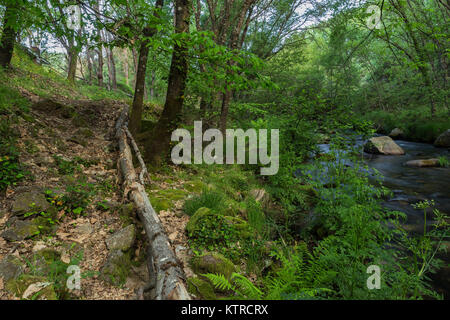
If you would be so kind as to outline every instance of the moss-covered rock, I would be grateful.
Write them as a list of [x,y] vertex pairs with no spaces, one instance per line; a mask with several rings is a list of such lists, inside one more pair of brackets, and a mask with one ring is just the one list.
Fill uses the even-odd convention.
[[105,264],[102,268],[100,272],[100,278],[107,282],[117,286],[124,284],[129,274],[131,266],[131,258],[130,253],[124,253],[120,250],[114,250],[109,253],[108,258]]
[[126,227],[127,226],[133,223],[133,219],[135,207],[133,203],[126,203],[128,204],[123,204],[116,208],[119,214],[119,217],[122,223],[122,225]]
[[150,192],[149,195],[150,201],[153,207],[157,213],[163,210],[168,210],[174,206],[174,202],[185,199],[187,195],[187,191],[176,189],[163,189],[156,192]]
[[239,237],[243,239],[248,238],[252,236],[252,230],[247,221],[235,216],[224,216],[225,221],[235,230],[239,233]]
[[192,234],[196,232],[199,227],[199,222],[203,219],[209,217],[218,215],[214,213],[208,208],[203,207],[198,209],[190,219],[186,226],[186,231],[187,229],[188,234]]
[[9,255],[0,260],[0,278],[2,278],[6,282],[12,279],[17,279],[23,272],[23,266],[21,261],[16,257],[12,255]]
[[14,201],[12,205],[11,211],[13,215],[23,215],[32,211],[45,211],[49,209],[51,205],[46,199],[44,194],[39,190],[33,190],[29,192],[20,193],[16,196]]
[[208,300],[215,300],[217,299],[216,295],[212,286],[209,282],[198,277],[192,277],[187,280],[188,290],[189,293],[203,299]]
[[5,230],[0,236],[9,241],[21,241],[32,237],[40,233],[39,227],[32,221],[28,221],[16,220],[11,226],[11,227]]
[[191,260],[191,265],[194,272],[199,275],[210,273],[217,274],[221,274],[229,279],[233,272],[237,272],[237,267],[228,259],[222,255],[213,251],[212,253],[208,253],[201,256],[193,257]]
[[189,181],[185,183],[184,183],[183,187],[189,192],[197,193],[201,193],[202,191],[205,187],[205,183],[199,180],[192,180],[194,181]]
[[109,250],[120,250],[124,251],[124,252],[128,250],[133,246],[135,239],[136,235],[136,231],[135,226],[132,224],[115,233],[106,239],[106,243]]
[[41,284],[45,284],[41,289],[34,292],[25,298],[31,299],[46,300],[58,300],[53,285],[48,283],[48,281],[45,277],[28,275],[23,275],[17,279],[14,279],[7,282],[5,288],[11,293],[17,296],[17,297],[24,298],[24,294],[26,294],[28,289],[33,285],[37,287]]

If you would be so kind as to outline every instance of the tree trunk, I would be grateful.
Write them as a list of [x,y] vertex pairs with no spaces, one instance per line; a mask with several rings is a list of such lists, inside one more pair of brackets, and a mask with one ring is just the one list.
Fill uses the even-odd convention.
[[68,74],[67,78],[69,82],[74,83],[75,81],[76,71],[77,67],[78,53],[76,48],[72,45],[71,46],[69,49],[68,56]]
[[223,94],[221,111],[220,122],[220,130],[224,135],[226,132],[227,122],[229,110],[229,105],[231,98],[232,94],[232,90],[228,90]]
[[[182,39],[179,43],[175,43],[173,53],[168,83],[168,87],[165,105],[161,116],[153,131],[152,139],[147,142],[146,149],[146,159],[155,164],[159,164],[169,151],[172,131],[178,127],[183,104],[186,85],[186,81],[188,73],[188,44]],[[185,33],[189,32],[189,22],[191,14],[191,0],[175,0],[175,30],[177,34]]]
[[92,60],[91,53],[89,48],[87,48],[86,56],[88,69],[88,81],[89,85],[92,85],[93,71]]
[[123,67],[125,79],[126,85],[129,86],[129,71],[128,54],[128,50],[129,49],[125,48],[123,50]]
[[0,42],[0,66],[7,68],[10,66],[11,61],[13,53],[15,40],[16,36],[16,32],[12,26],[16,22],[17,18],[17,8],[13,5],[9,5],[6,9],[4,16],[3,23],[3,33]]
[[101,45],[99,45],[98,52],[98,64],[97,73],[98,85],[101,87],[105,86],[104,85],[103,80],[103,63],[104,65],[103,58],[103,46]]
[[[149,50],[148,43],[148,39],[144,39],[141,44],[137,69],[136,75],[135,92],[132,107],[129,126],[131,131],[134,135],[140,132],[141,128],[142,115],[145,90],[145,83],[147,66]],[[156,28],[145,28],[143,32],[145,38],[149,38],[153,36],[157,32]],[[156,4],[156,8],[162,8],[164,1],[162,0],[157,0]],[[155,9],[154,15],[158,18],[158,13]]]

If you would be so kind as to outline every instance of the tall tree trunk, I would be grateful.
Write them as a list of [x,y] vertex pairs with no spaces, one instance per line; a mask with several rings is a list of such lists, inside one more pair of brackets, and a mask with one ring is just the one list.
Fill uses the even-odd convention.
[[77,49],[76,48],[72,43],[71,45],[68,54],[68,74],[67,78],[69,82],[74,83],[75,81],[77,67],[78,53]]
[[93,71],[92,60],[91,53],[89,48],[87,48],[86,57],[87,61],[88,73],[88,81],[89,85],[92,85]]
[[129,86],[129,69],[128,54],[128,50],[129,49],[125,48],[123,50],[123,68],[125,79],[126,85]]
[[13,24],[17,22],[17,12],[18,8],[14,5],[10,4],[5,11],[3,22],[3,31],[2,36],[0,42],[0,66],[7,68],[10,66],[11,61],[13,53],[15,40],[16,36],[16,32],[12,26]]
[[103,58],[103,48],[101,44],[100,44],[98,48],[98,65],[97,72],[98,86],[102,87],[104,86],[103,79],[103,63],[104,65]]
[[[188,44],[182,39],[179,43],[175,43],[173,53],[169,76],[167,94],[164,109],[160,118],[153,130],[152,139],[148,140],[146,146],[146,159],[155,164],[159,164],[169,151],[172,131],[178,127],[183,104],[186,85],[186,81],[188,73]],[[175,0],[175,32],[178,34],[189,32],[189,24],[191,13],[191,0]]]
[[[141,44],[139,53],[139,57],[136,75],[135,92],[131,111],[129,127],[132,134],[140,133],[141,127],[142,115],[145,90],[145,85],[146,73],[148,58],[149,50],[148,43],[149,43],[148,39],[144,39]],[[149,38],[156,34],[157,30],[156,28],[144,28],[143,34],[145,38]],[[157,0],[156,4],[156,8],[162,8],[165,0]],[[157,17],[159,15],[157,10],[154,10],[154,16]]]
[[155,87],[156,74],[155,70],[152,70],[151,77],[150,94],[150,98],[153,100],[155,97],[155,90],[154,85]]

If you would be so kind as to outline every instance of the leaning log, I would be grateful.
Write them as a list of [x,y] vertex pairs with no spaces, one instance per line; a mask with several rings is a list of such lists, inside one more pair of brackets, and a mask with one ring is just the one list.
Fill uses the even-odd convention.
[[[135,171],[132,158],[132,152],[128,140],[126,123],[128,118],[128,110],[124,110],[116,123],[116,131],[115,136],[118,141],[120,153],[119,158],[119,168],[123,183],[124,194],[136,205],[137,212],[144,227],[149,243],[149,250],[153,264],[154,275],[155,279],[154,288],[155,292],[154,297],[157,300],[190,300],[190,297],[186,289],[184,273],[171,247],[167,236],[159,218],[151,204],[144,187]],[[146,171],[145,166],[141,171]]]

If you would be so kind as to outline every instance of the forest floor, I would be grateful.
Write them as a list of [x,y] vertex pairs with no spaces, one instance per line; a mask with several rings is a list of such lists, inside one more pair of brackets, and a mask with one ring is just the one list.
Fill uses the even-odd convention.
[[[7,189],[5,197],[0,204],[0,264],[8,271],[36,277],[34,281],[46,279],[53,283],[57,298],[106,299],[131,299],[135,297],[135,290],[149,280],[145,260],[146,246],[142,230],[133,213],[126,210],[126,202],[120,190],[116,166],[117,154],[111,139],[115,121],[124,106],[123,102],[108,100],[99,101],[81,100],[69,100],[60,96],[51,100],[42,98],[24,89],[19,90],[32,102],[31,112],[25,117],[20,117],[12,127],[18,133],[17,146],[20,151],[20,163],[26,167],[30,177]],[[136,226],[136,239],[127,251],[132,264],[127,264],[131,271],[125,279],[109,279],[102,268],[110,263],[111,253],[107,245],[108,239],[131,223]],[[0,299],[23,299],[27,288],[31,288],[30,283],[12,283],[7,283],[0,276]],[[66,267],[76,262],[82,271],[81,290],[66,290],[63,281],[67,280]],[[168,212],[167,218],[172,240],[179,236],[173,226],[178,224],[180,218],[172,218]],[[84,197],[88,200],[85,207],[76,201]],[[39,220],[40,225],[36,225],[36,216],[44,216],[48,221]],[[50,206],[57,211],[49,219]],[[17,207],[31,207],[19,213]],[[33,212],[32,207],[36,204],[42,207]],[[16,293],[12,294],[11,286],[16,286]],[[47,294],[47,299],[54,295]]]

